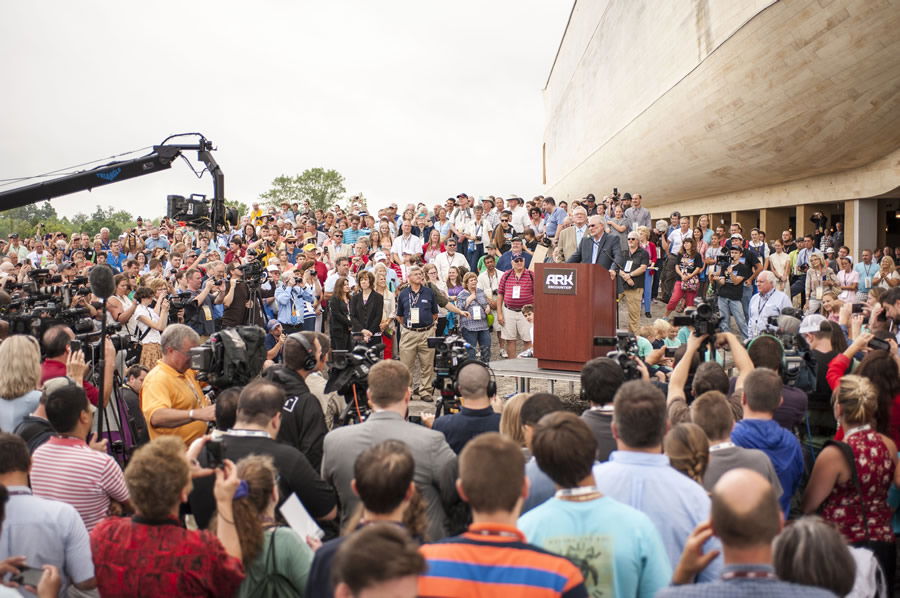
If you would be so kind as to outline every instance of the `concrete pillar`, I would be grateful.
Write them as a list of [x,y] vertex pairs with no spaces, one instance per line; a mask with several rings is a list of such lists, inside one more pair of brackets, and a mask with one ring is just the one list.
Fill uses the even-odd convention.
[[770,208],[760,210],[760,221],[759,228],[765,232],[768,241],[781,238],[781,233],[789,228],[789,219],[791,215],[791,210],[787,208]]
[[796,220],[796,231],[794,231],[795,238],[799,238],[807,234],[813,233],[814,229],[812,224],[809,220],[809,218],[816,210],[815,204],[800,204],[796,206],[795,216]]
[[759,210],[753,210],[751,211],[737,211],[731,212],[731,222],[738,222],[742,226],[744,239],[749,239],[750,231],[754,228],[758,227],[759,217]]
[[873,199],[848,200],[844,205],[844,244],[850,248],[854,263],[859,257],[863,249],[874,249],[874,244],[877,239],[876,233],[878,225],[878,199]]

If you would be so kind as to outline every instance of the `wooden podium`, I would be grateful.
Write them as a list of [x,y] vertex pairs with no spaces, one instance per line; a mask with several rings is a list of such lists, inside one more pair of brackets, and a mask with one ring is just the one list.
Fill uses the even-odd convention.
[[615,337],[617,326],[616,280],[611,279],[607,269],[595,264],[539,263],[535,269],[535,304],[534,355],[538,360],[538,368],[572,371],[580,371],[585,363],[595,357],[602,356],[615,349],[615,345],[603,346],[593,346],[593,338],[598,336]]

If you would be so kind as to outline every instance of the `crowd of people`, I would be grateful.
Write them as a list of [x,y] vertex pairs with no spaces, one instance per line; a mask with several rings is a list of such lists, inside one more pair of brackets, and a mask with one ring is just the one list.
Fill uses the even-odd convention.
[[[0,299],[8,315],[0,324],[0,583],[37,596],[489,596],[510,592],[525,596],[599,596],[885,595],[893,589],[897,556],[900,419],[900,278],[889,247],[864,250],[854,261],[840,227],[816,218],[809,236],[786,231],[769,244],[763,230],[711,225],[707,216],[653,221],[639,194],[565,201],[459,195],[441,204],[392,205],[373,214],[358,198],[325,211],[294,204],[252,208],[232,230],[210,232],[164,218],[136,224],[120,234],[10,236],[0,247]],[[487,362],[532,354],[534,319],[556,316],[534,311],[536,262],[582,262],[602,265],[615,281],[636,349],[620,359],[600,357],[583,364],[580,398],[543,393],[502,396]],[[218,332],[247,324],[265,328],[263,370],[251,382],[211,392],[192,366],[192,350]],[[409,402],[435,400],[434,336],[462,336],[470,361],[453,373],[459,411],[411,422]],[[369,368],[360,424],[340,425],[347,397],[325,390],[334,353],[362,345],[382,359]],[[32,295],[54,294],[85,319],[103,319],[126,341],[98,343],[72,322],[23,331],[20,316]],[[103,304],[87,287],[93,268],[111,267],[115,291]],[[298,506],[320,533],[296,532]],[[666,317],[651,318],[653,300]],[[698,319],[697,304],[714,308]]]

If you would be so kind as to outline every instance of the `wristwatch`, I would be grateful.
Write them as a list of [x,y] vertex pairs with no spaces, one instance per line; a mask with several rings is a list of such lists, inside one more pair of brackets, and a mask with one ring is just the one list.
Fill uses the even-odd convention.
[[192,409],[190,409],[188,415],[190,420],[193,421],[194,421],[194,410]]

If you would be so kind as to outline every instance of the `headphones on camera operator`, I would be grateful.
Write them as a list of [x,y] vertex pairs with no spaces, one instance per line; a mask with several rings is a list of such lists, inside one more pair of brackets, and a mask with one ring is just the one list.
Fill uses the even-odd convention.
[[452,389],[456,397],[461,398],[461,394],[458,382],[458,373],[462,371],[462,369],[469,365],[478,365],[485,369],[488,373],[490,378],[485,390],[488,398],[493,398],[497,393],[497,386],[495,373],[487,364],[482,361],[475,359],[467,359],[460,364],[457,369],[457,375],[454,381]]
[[314,345],[309,342],[303,334],[302,332],[295,332],[287,336],[288,338],[296,341],[306,350],[306,356],[300,366],[303,370],[311,371],[315,369],[318,363],[318,359],[316,358]]

